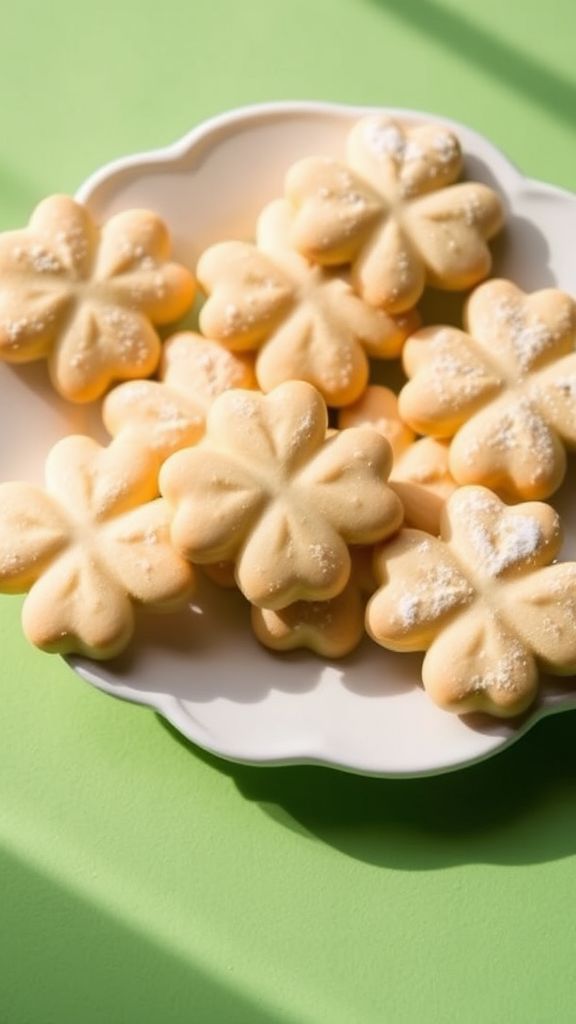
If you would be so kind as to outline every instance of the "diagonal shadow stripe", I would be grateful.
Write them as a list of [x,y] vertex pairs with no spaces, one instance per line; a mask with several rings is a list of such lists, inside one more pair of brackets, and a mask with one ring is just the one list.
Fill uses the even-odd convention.
[[452,54],[459,54],[485,72],[491,74],[554,117],[574,128],[576,124],[576,83],[548,68],[537,60],[497,37],[462,14],[453,10],[448,10],[435,0],[371,0],[378,6],[397,19],[402,21],[428,38],[432,38]]

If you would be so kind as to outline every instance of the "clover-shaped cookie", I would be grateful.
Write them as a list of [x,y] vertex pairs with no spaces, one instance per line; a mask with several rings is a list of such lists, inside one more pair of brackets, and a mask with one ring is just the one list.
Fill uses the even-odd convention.
[[102,415],[107,430],[114,436],[127,429],[135,429],[141,432],[143,440],[164,458],[180,448],[196,444],[204,432],[207,411],[214,399],[224,391],[233,388],[249,388],[255,386],[253,366],[250,356],[230,352],[222,346],[193,332],[182,332],[171,337],[163,346],[158,381],[142,380],[124,382],[108,393],[103,404]]
[[235,350],[258,349],[256,372],[259,385],[266,392],[286,380],[303,379],[316,386],[330,406],[341,406],[355,400],[365,387],[368,377],[368,357],[391,358],[399,355],[406,336],[418,326],[415,313],[395,318],[366,304],[343,278],[312,264],[288,245],[290,207],[280,199],[266,207],[258,221],[256,245],[240,242],[222,242],[203,253],[197,268],[198,279],[209,296],[200,314],[200,327],[204,334]]
[[443,516],[441,540],[415,530],[402,530],[397,537],[381,547],[375,559],[375,571],[382,585],[368,603],[366,627],[378,644],[396,651],[426,651],[422,671],[425,689],[439,706],[455,712],[485,711],[501,717],[518,714],[530,705],[538,689],[538,666],[552,674],[567,675],[576,672],[576,562],[552,564],[562,543],[559,519],[552,507],[538,502],[508,507],[486,488],[469,486],[457,489],[447,503]]
[[157,216],[145,210],[130,210],[115,215],[99,230],[87,209],[67,196],[54,196],[44,200],[34,212],[27,228],[0,235],[0,359],[19,364],[47,357],[53,386],[63,397],[80,403],[99,398],[113,380],[147,376],[155,370],[160,354],[160,340],[152,325],[172,322],[185,312],[194,297],[195,283],[190,273],[182,266],[168,261],[170,245],[167,229]]
[[172,549],[169,539],[169,507],[163,499],[156,499],[158,460],[136,437],[124,434],[104,449],[87,436],[68,436],[51,450],[46,466],[46,489],[23,482],[0,483],[0,591],[10,593],[29,592],[23,607],[23,629],[29,641],[46,651],[60,653],[79,652],[97,658],[108,658],[119,652],[130,640],[134,623],[133,602],[162,610],[184,604],[193,584],[193,569]]
[[286,180],[286,195],[296,212],[291,235],[294,244],[305,256],[325,266],[352,263],[352,280],[357,290],[369,303],[395,313],[409,308],[419,300],[426,283],[449,290],[469,288],[488,274],[492,262],[486,241],[500,229],[503,221],[502,203],[491,189],[479,183],[454,183],[462,170],[462,155],[457,137],[444,127],[428,123],[411,127],[378,113],[359,120],[348,137],[347,166],[329,158],[309,157],[292,166]]
[[570,296],[551,288],[527,295],[508,281],[490,281],[476,289],[468,302],[465,325],[467,333],[448,327],[428,327],[413,335],[404,351],[404,365],[410,380],[400,393],[399,406],[401,415],[416,431],[453,439],[449,459],[450,471],[458,484],[477,483],[491,488],[514,500],[548,497],[562,482],[566,465],[565,447],[576,448],[576,304]]
[[165,462],[160,475],[160,491],[175,509],[171,535],[176,548],[192,561],[202,564],[234,560],[238,585],[251,603],[276,610],[298,600],[328,600],[343,591],[350,574],[349,544],[369,544],[392,533],[402,522],[402,504],[385,482],[391,463],[391,450],[386,440],[370,428],[346,430],[326,439],[327,409],[318,391],[303,381],[281,384],[268,395],[240,390],[224,392],[209,409],[205,438],[196,447],[177,452]]
[[416,440],[414,432],[404,423],[399,414],[397,397],[390,389],[376,385],[368,387],[362,397],[353,405],[339,412],[338,423],[341,428],[356,426],[371,426],[382,434],[389,442],[393,451],[394,463],[388,482],[399,496],[404,507],[405,524],[437,535],[439,531],[442,509],[456,485],[449,471],[449,447],[447,442],[428,437]]
[[364,615],[367,595],[374,591],[376,584],[371,570],[372,548],[355,548],[352,554],[352,568],[350,578],[343,591],[331,600],[323,601],[298,601],[278,610],[274,610],[252,606],[251,613],[252,627],[257,638],[265,646],[273,650],[282,651],[307,648],[321,656],[332,658],[343,657],[356,648],[365,634],[364,625]]

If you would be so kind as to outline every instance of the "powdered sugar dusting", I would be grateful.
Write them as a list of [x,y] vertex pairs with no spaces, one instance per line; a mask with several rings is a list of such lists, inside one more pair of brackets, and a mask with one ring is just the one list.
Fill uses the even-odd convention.
[[469,352],[462,343],[458,352],[458,344],[449,330],[440,330],[435,336],[430,344],[431,360],[429,364],[434,391],[441,401],[453,401],[455,388],[458,396],[467,400],[475,398],[491,385],[498,386],[501,382],[496,378],[489,377],[481,363],[473,361]]
[[554,336],[546,324],[537,316],[528,316],[519,304],[507,299],[502,299],[494,306],[494,315],[497,325],[504,328],[512,343],[513,349],[520,368],[522,372],[528,371],[553,341]]
[[529,561],[538,551],[543,542],[543,537],[540,525],[535,518],[521,514],[504,513],[499,515],[499,504],[487,496],[475,494],[470,494],[460,501],[459,514],[465,524],[465,530],[475,552],[480,560],[482,571],[492,577],[498,576],[508,568]]
[[474,590],[466,579],[456,568],[449,564],[431,566],[419,574],[414,584],[400,595],[397,605],[395,619],[397,624],[407,631],[428,622],[433,622],[458,606],[466,605],[474,596]]
[[507,642],[507,649],[496,659],[487,665],[485,671],[478,672],[471,677],[468,685],[471,692],[479,693],[494,690],[501,692],[515,692],[521,689],[525,682],[529,664],[526,649],[517,641],[509,638]]

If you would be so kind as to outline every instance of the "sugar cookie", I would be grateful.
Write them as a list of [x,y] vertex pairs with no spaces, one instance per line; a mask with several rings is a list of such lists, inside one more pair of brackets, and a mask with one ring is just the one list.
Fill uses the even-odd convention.
[[160,472],[160,491],[175,509],[171,535],[176,548],[192,561],[202,564],[234,560],[238,585],[251,603],[276,610],[298,600],[328,600],[342,591],[350,575],[349,544],[368,544],[387,536],[399,527],[403,516],[401,502],[385,483],[391,464],[391,450],[385,439],[369,428],[344,431],[326,439],[327,409],[318,391],[303,381],[281,384],[268,395],[242,390],[227,391],[217,398],[209,410],[205,437],[198,446],[172,454]]
[[450,327],[428,327],[413,335],[404,350],[404,367],[410,379],[398,398],[401,415],[416,431],[453,439],[449,459],[450,471],[458,484],[479,483],[515,500],[549,497],[562,482],[566,464],[565,447],[576,448],[576,304],[570,296],[552,288],[527,295],[509,281],[493,280],[477,288],[468,302],[465,320],[466,333]]
[[412,128],[381,113],[362,118],[353,128],[348,139],[347,166],[332,159],[319,157],[306,158],[293,166],[286,177],[286,195],[296,212],[291,237],[296,247],[310,259],[327,266],[352,263],[352,280],[357,290],[369,303],[396,313],[410,308],[418,301],[426,283],[450,290],[466,289],[487,276],[492,262],[486,241],[498,232],[504,220],[501,201],[492,189],[477,183],[453,184],[462,170],[462,155],[457,137],[443,126],[425,123]]
[[403,502],[405,524],[433,534],[439,534],[441,513],[446,501],[456,486],[448,468],[449,452],[448,443],[431,438],[415,439],[415,433],[400,419],[397,396],[389,389],[378,385],[368,386],[362,397],[353,405],[339,412],[339,426],[343,428],[355,426],[371,426],[385,436],[392,448],[394,461],[388,482]]
[[123,435],[104,449],[87,436],[68,436],[53,448],[46,463],[46,489],[22,482],[0,483],[0,591],[10,593],[29,592],[22,611],[23,630],[30,641],[44,650],[62,654],[74,651],[100,659],[115,656],[129,642],[134,626],[133,602],[165,610],[184,603],[193,585],[193,570],[172,548],[169,541],[169,507],[162,498],[155,501],[158,461],[134,436]]
[[163,459],[180,448],[195,444],[203,436],[207,411],[216,396],[229,388],[250,388],[256,386],[252,360],[247,354],[236,354],[194,332],[182,332],[170,338],[163,346],[159,373],[160,381],[139,380],[126,382],[117,386],[104,399],[102,414],[106,428],[115,437],[121,430],[137,428]]
[[307,648],[319,655],[331,658],[343,657],[356,648],[364,636],[364,616],[366,596],[375,590],[376,582],[369,568],[372,560],[372,549],[362,548],[352,550],[352,569],[349,581],[341,594],[327,601],[299,601],[277,611],[252,606],[251,613],[252,627],[257,638],[266,647],[279,651]]
[[561,546],[561,533],[558,515],[548,504],[528,503],[508,507],[486,488],[469,486],[457,489],[447,503],[443,516],[441,540],[415,530],[402,530],[398,536],[376,550],[375,571],[382,585],[369,602],[366,619],[367,629],[377,643],[396,651],[426,651],[421,675],[426,691],[442,708],[460,713],[482,710],[501,717],[516,715],[526,709],[536,697],[539,667],[556,675],[568,675],[576,672],[576,562],[552,564]]
[[115,215],[99,230],[87,209],[67,196],[53,196],[44,200],[35,210],[27,228],[0,235],[0,358],[17,364],[47,357],[53,386],[64,398],[83,403],[100,397],[113,380],[147,376],[155,370],[160,354],[160,341],[152,325],[168,323],[182,315],[192,303],[196,284],[186,268],[168,261],[170,245],[167,229],[157,215],[144,210],[130,210]]
[[256,372],[259,385],[266,393],[285,380],[302,379],[316,386],[330,406],[342,406],[354,400],[362,393],[368,378],[368,355],[379,359],[399,356],[405,337],[419,325],[415,312],[396,319],[365,304],[342,277],[312,264],[288,245],[290,207],[280,199],[266,207],[259,219],[256,245],[240,242],[222,242],[203,253],[197,268],[198,280],[209,296],[200,314],[200,328],[206,336],[214,338],[234,350],[257,349]]

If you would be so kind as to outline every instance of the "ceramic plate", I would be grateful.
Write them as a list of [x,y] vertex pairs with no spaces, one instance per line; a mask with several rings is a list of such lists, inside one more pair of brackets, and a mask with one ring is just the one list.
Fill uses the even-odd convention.
[[[258,764],[323,763],[358,772],[387,776],[410,776],[443,772],[478,761],[508,745],[548,712],[576,707],[576,688],[570,680],[546,680],[539,704],[524,719],[506,722],[479,716],[460,718],[437,710],[418,685],[421,656],[389,653],[366,641],[352,656],[331,663],[304,652],[276,655],[260,647],[250,633],[247,610],[238,595],[202,583],[190,608],[177,616],[140,616],[135,644],[121,658],[103,664],[76,657],[69,660],[82,677],[107,693],[155,708],[190,740],[224,757]],[[205,123],[169,148],[120,160],[95,173],[77,193],[99,219],[131,206],[154,208],[171,227],[177,258],[193,267],[205,246],[227,238],[250,238],[260,207],[281,193],[285,171],[294,160],[314,154],[341,156],[348,127],[367,110],[313,103],[283,103],[243,109]],[[492,185],[501,193],[508,208],[507,230],[496,248],[495,273],[508,276],[528,291],[551,284],[575,291],[573,240],[576,236],[576,196],[524,178],[492,144],[463,125],[454,124],[466,154],[466,176]],[[0,366],[0,425],[15,441],[0,454],[0,478],[39,477],[46,450],[57,438],[71,431],[101,435],[98,408],[73,408],[53,396],[41,365],[14,369]],[[563,557],[576,557],[576,511],[569,481],[553,501],[564,518],[567,537]],[[450,319],[455,298],[437,296],[439,318]],[[393,114],[410,123],[425,120],[432,115],[394,110]]]

